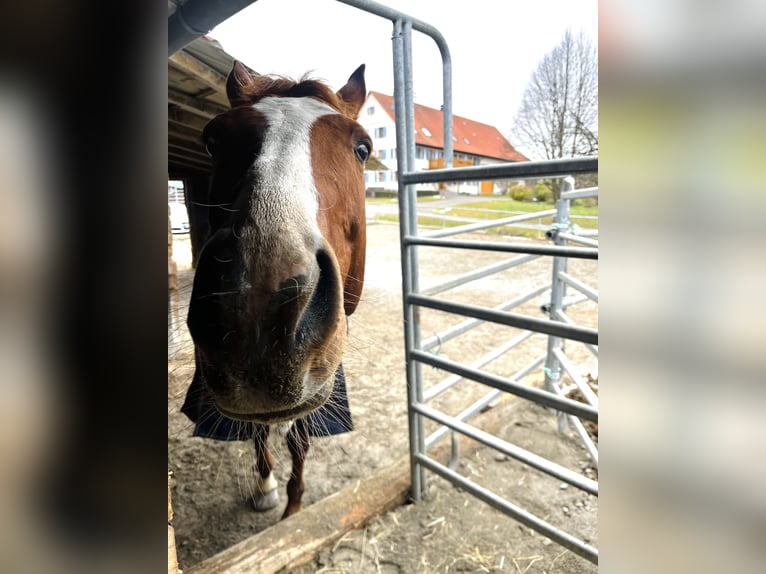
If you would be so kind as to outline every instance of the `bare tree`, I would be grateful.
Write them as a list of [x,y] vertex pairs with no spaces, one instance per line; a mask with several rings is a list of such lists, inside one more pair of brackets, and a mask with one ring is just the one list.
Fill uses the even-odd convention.
[[531,154],[546,159],[596,155],[598,151],[598,67],[597,50],[588,37],[582,32],[575,36],[568,29],[559,44],[545,56],[531,76],[515,119],[512,139]]

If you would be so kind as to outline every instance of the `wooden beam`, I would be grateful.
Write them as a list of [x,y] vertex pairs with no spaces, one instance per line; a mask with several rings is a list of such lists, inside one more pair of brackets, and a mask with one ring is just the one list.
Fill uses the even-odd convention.
[[173,163],[190,167],[194,167],[197,169],[211,170],[211,164],[195,158],[191,158],[186,154],[180,153],[169,148],[168,152],[169,164],[170,162],[170,158],[175,158]]
[[197,115],[191,114],[176,107],[172,104],[169,104],[168,109],[168,117],[169,121],[174,121],[183,125],[186,125],[201,132],[209,121]]
[[[184,569],[184,574],[243,574],[253,572],[268,574],[295,569],[310,562],[322,549],[330,546],[352,530],[361,528],[376,516],[392,510],[404,503],[409,496],[410,486],[410,456],[406,455],[361,481],[350,484],[341,490],[229,548],[193,566]],[[496,435],[507,423],[507,411],[491,408],[472,420],[470,424]],[[443,442],[429,451],[429,456],[445,464],[450,455],[450,445],[448,441]],[[480,446],[476,441],[460,438],[460,452],[462,457],[470,456]]]
[[202,131],[192,128],[187,125],[169,118],[169,123],[168,127],[169,131],[169,136],[174,136],[182,140],[193,142],[200,145],[202,141]]
[[257,572],[262,574],[273,573],[283,568],[290,569],[306,563],[320,550],[342,537],[345,533],[362,527],[374,517],[399,506],[406,500],[410,486],[409,459],[409,454],[359,483],[354,483],[265,530],[190,568],[184,568],[185,574],[213,574]]
[[178,69],[194,77],[202,83],[218,92],[225,94],[225,89],[226,77],[219,73],[188,53],[182,50],[175,53],[169,57],[169,62]]
[[170,132],[168,135],[168,145],[172,144],[177,147],[193,152],[197,155],[201,155],[207,159],[209,156],[204,146],[199,143],[200,142],[176,137],[174,133]]
[[217,115],[226,111],[225,107],[187,95],[175,90],[168,89],[168,101],[176,105],[183,110],[200,116],[210,120]]
[[172,149],[176,152],[185,154],[190,156],[190,159],[197,159],[209,162],[209,156],[205,152],[201,152],[180,144],[168,141],[168,148]]

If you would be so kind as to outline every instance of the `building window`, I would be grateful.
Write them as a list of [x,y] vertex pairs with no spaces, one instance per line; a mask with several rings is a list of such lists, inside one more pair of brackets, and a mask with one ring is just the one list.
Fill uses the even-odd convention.
[[374,137],[377,138],[382,138],[386,137],[386,127],[379,127],[374,129]]
[[387,159],[387,150],[383,149],[379,151],[379,158],[382,159]]
[[381,171],[377,171],[379,172],[376,172],[376,181],[379,182],[384,182],[386,173]]
[[370,178],[369,172],[365,171],[365,182],[369,184]]
[[366,114],[369,115],[374,115],[375,113],[375,107],[373,106],[371,106],[366,109]]

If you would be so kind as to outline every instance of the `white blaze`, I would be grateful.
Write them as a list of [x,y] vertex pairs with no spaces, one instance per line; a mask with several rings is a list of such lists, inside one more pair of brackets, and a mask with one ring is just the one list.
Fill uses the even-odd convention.
[[284,275],[281,280],[300,273],[301,265],[308,264],[307,257],[314,257],[315,243],[321,235],[316,222],[318,210],[318,194],[313,178],[311,156],[311,129],[315,121],[322,116],[338,113],[329,106],[313,98],[291,98],[267,97],[252,106],[265,117],[267,123],[260,152],[252,167],[257,187],[251,198],[251,215],[260,239],[267,238],[269,245],[255,245],[252,230],[244,228],[242,245],[245,265],[249,267],[251,248],[259,253],[259,262],[266,268],[275,268],[269,261],[279,262]]

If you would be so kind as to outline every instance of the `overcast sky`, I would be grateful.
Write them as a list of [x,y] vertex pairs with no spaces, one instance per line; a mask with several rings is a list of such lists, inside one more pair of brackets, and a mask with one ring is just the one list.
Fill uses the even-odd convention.
[[[453,66],[453,110],[455,114],[495,126],[514,144],[511,125],[530,75],[544,55],[558,43],[568,27],[576,32],[582,29],[597,43],[598,29],[598,0],[464,0],[380,0],[381,4],[388,5],[435,26],[445,38],[450,49]],[[392,25],[389,21],[332,0],[259,0],[214,29],[210,35],[219,41],[227,52],[260,73],[275,73],[298,77],[307,72],[330,83],[333,88],[339,89],[358,65],[365,62],[367,89],[393,94],[393,72],[391,40]],[[415,101],[437,109],[442,103],[441,59],[433,39],[413,31],[413,60]]]

